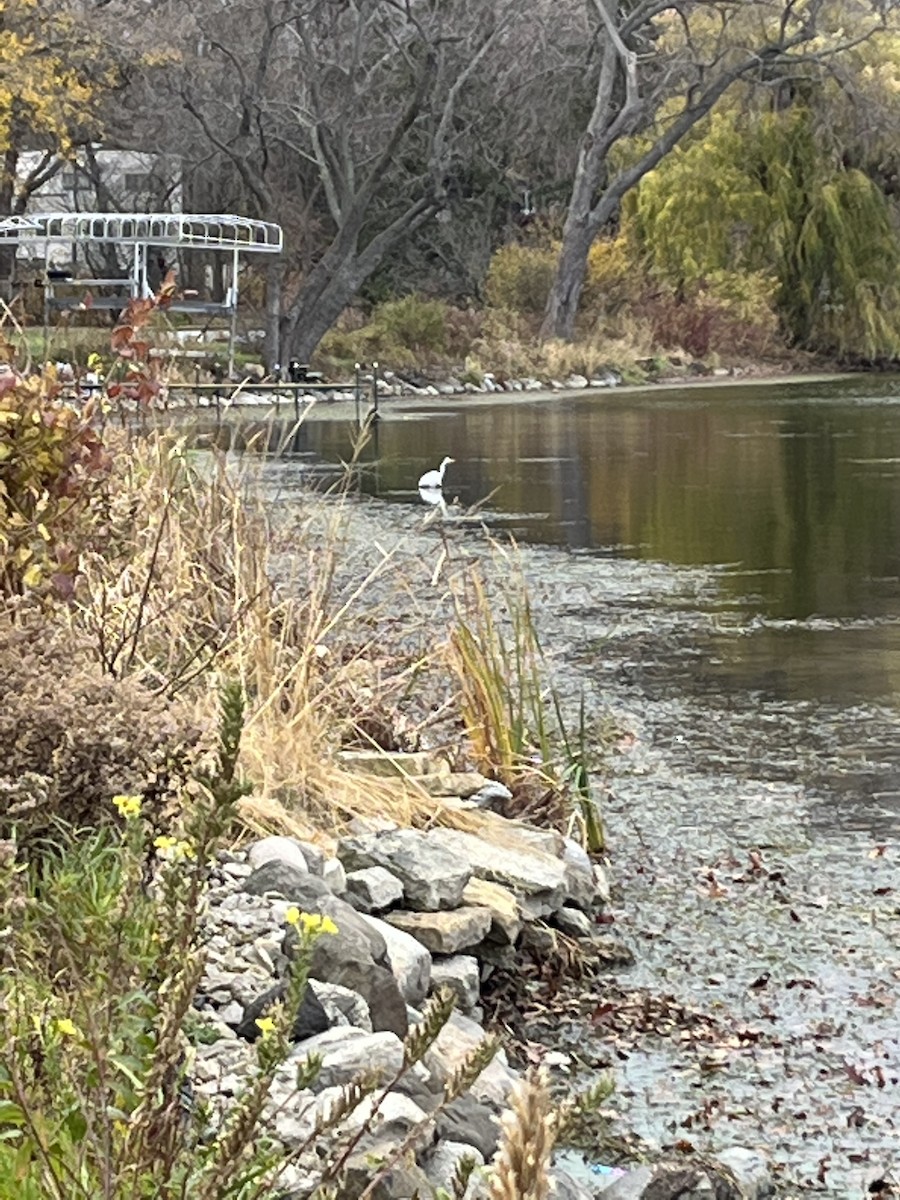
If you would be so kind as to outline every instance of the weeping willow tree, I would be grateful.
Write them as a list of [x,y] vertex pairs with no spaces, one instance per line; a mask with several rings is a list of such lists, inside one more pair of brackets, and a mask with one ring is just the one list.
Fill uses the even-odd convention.
[[651,270],[686,294],[704,281],[725,274],[774,280],[773,296],[786,336],[795,344],[847,358],[873,360],[900,356],[900,240],[895,213],[880,187],[863,170],[847,166],[817,140],[811,108],[796,103],[784,111],[748,114],[734,110],[715,113],[692,142],[674,151],[635,191],[624,215],[625,223]]

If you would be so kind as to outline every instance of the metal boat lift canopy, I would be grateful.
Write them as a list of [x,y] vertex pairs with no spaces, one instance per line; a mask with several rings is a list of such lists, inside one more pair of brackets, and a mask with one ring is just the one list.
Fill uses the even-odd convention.
[[[232,258],[230,283],[224,304],[194,300],[174,301],[169,310],[230,316],[229,372],[233,366],[239,284],[239,254],[244,253],[279,254],[283,247],[283,232],[279,225],[233,215],[213,214],[165,213],[55,212],[0,218],[0,244],[40,249],[48,266],[50,245],[62,243],[98,243],[132,247],[131,277],[124,279],[45,281],[45,341],[50,308],[86,309],[90,307],[122,308],[129,299],[139,299],[153,295],[147,277],[147,254],[150,247],[230,252]],[[56,296],[57,285],[71,287],[107,286],[121,288],[121,297],[103,297],[88,304]]]

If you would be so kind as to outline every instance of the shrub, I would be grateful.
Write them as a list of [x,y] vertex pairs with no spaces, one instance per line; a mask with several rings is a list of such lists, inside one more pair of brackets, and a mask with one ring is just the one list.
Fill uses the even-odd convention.
[[439,355],[445,353],[447,348],[447,332],[446,327],[447,305],[437,300],[431,300],[412,294],[399,299],[385,302],[375,309],[371,323],[383,345],[388,346],[392,344],[426,355]]
[[592,246],[588,257],[586,277],[581,300],[582,308],[591,313],[615,314],[639,296],[644,279],[644,271],[639,260],[631,251],[627,237],[623,235],[613,239],[598,239]]
[[534,316],[540,315],[545,308],[556,266],[558,250],[553,246],[544,247],[510,244],[499,249],[492,257],[485,284],[485,293],[489,304],[497,308]]
[[44,835],[58,819],[82,826],[99,824],[109,812],[109,798],[118,792],[139,791],[146,797],[149,811],[158,810],[186,773],[190,754],[199,737],[184,711],[154,695],[136,679],[117,680],[104,676],[75,637],[27,612],[14,624],[7,615],[0,627],[0,787],[0,835],[8,836],[14,825],[21,841]]
[[112,462],[100,434],[93,422],[97,407],[90,402],[80,411],[58,399],[52,372],[43,378],[21,379],[11,374],[4,376],[5,389],[0,396],[0,594],[10,595],[44,586],[49,582],[60,594],[70,594],[79,555],[101,532],[90,519],[85,519],[88,508],[104,494]]

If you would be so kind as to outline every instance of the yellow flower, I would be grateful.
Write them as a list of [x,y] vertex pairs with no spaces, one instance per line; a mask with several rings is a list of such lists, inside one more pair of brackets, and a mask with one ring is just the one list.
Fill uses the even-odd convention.
[[120,814],[126,819],[130,819],[135,818],[140,815],[142,804],[142,798],[137,795],[127,795],[121,794],[113,797],[112,802]]
[[299,928],[308,936],[317,936],[325,934],[338,934],[338,927],[330,917],[302,912],[296,906],[290,906],[285,915],[285,921],[294,928]]
[[60,1018],[55,1021],[56,1032],[65,1037],[75,1037],[79,1036],[80,1032],[78,1028],[70,1018]]
[[162,835],[154,839],[153,846],[159,851],[160,856],[170,861],[177,861],[196,858],[196,852],[192,844],[186,840],[180,840],[172,836]]
[[255,1023],[261,1032],[264,1039],[270,1036],[275,1032],[276,1024],[273,1018],[269,1017],[256,1018]]

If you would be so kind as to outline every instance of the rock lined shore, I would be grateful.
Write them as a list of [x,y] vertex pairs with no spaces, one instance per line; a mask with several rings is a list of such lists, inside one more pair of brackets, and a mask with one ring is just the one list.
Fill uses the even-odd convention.
[[[362,825],[337,844],[335,857],[326,857],[316,846],[285,837],[268,837],[239,852],[222,856],[213,874],[205,919],[209,958],[195,1003],[205,1029],[191,1071],[196,1098],[224,1117],[254,1069],[259,1023],[283,991],[297,937],[285,920],[291,906],[329,919],[338,932],[319,937],[314,949],[309,983],[293,1032],[294,1048],[274,1079],[267,1106],[268,1133],[294,1157],[272,1196],[303,1200],[322,1182],[322,1163],[312,1147],[298,1154],[347,1085],[364,1070],[393,1085],[378,1103],[369,1098],[330,1135],[364,1133],[346,1162],[340,1198],[353,1200],[401,1145],[409,1148],[379,1182],[375,1195],[386,1200],[433,1196],[449,1186],[461,1159],[488,1164],[497,1150],[501,1115],[518,1077],[502,1048],[464,1096],[446,1104],[443,1086],[483,1039],[481,985],[499,965],[514,965],[517,946],[537,929],[546,938],[575,934],[589,955],[598,917],[609,897],[605,874],[576,843],[552,831],[505,819],[490,809],[506,797],[502,785],[471,776],[443,776],[449,803],[472,815],[477,833],[443,827],[420,831]],[[555,1195],[580,1200],[600,1194],[613,1200],[691,1196],[732,1200],[770,1195],[766,1166],[748,1152],[738,1152],[727,1171],[707,1167],[646,1168],[600,1175],[591,1187],[554,1167]],[[403,1073],[404,1039],[420,1022],[426,997],[445,987],[455,995],[455,1011],[422,1061]],[[311,1055],[320,1056],[321,1068],[310,1086],[296,1091],[297,1068]],[[486,1195],[484,1171],[475,1170],[466,1196]]]

